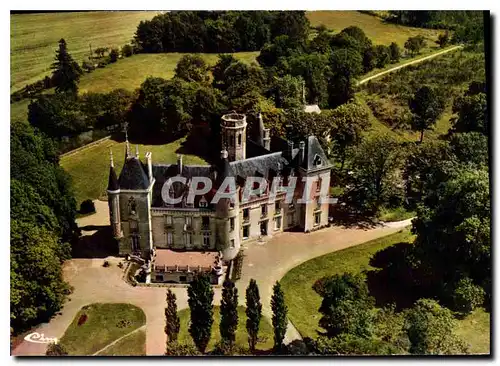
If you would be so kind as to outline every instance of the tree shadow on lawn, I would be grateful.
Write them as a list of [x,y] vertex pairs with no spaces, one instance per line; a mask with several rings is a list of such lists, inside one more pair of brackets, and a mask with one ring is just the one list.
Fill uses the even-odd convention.
[[381,307],[392,303],[396,305],[396,310],[399,311],[413,306],[414,302],[420,298],[427,297],[433,297],[432,282],[425,278],[421,272],[411,266],[408,260],[411,256],[412,244],[401,242],[377,252],[372,257],[369,264],[377,269],[366,272],[367,279],[367,283],[370,293],[375,299],[377,306]]
[[89,235],[81,236],[76,244],[72,247],[72,258],[105,258],[109,256],[118,256],[118,243],[112,236],[111,228],[108,226],[89,225],[79,228],[83,231],[92,231],[96,230],[95,234]]
[[366,230],[375,228],[380,223],[371,216],[364,214],[360,212],[356,212],[340,204],[332,204],[329,209],[329,216],[332,217],[332,224],[346,228],[353,228]]

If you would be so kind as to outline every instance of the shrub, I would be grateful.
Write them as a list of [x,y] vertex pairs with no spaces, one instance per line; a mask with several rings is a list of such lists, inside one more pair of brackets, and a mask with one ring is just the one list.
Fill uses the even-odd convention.
[[120,328],[126,328],[132,325],[132,321],[123,319],[121,320],[117,323],[117,327]]
[[126,57],[130,57],[134,53],[133,51],[133,47],[131,45],[127,44],[123,46],[121,52],[122,52],[122,56]]
[[46,355],[49,356],[67,356],[68,354],[67,349],[66,351],[65,347],[60,344],[52,343],[50,343],[46,352]]
[[109,59],[111,63],[115,63],[118,59],[119,55],[119,51],[116,49],[112,49],[109,54]]
[[78,322],[78,326],[85,324],[85,322],[86,322],[88,318],[87,314],[82,314],[79,318]]
[[105,260],[107,261],[104,261],[103,266],[104,267],[110,267],[110,265],[109,261]]
[[84,201],[83,201],[80,206],[80,213],[83,214],[95,213],[96,212],[95,207],[95,205],[93,201],[89,199],[88,199]]
[[479,306],[483,304],[485,296],[485,291],[480,287],[474,284],[470,278],[462,278],[457,284],[454,291],[453,296],[453,303],[455,310],[465,313],[469,313]]
[[118,266],[118,268],[122,269],[124,267],[123,262],[119,262],[117,266]]
[[194,345],[179,344],[178,342],[169,342],[167,346],[166,353],[164,353],[168,356],[200,356],[201,354]]
[[95,68],[93,63],[88,61],[83,61],[82,64],[81,68],[87,72],[90,72],[94,70]]

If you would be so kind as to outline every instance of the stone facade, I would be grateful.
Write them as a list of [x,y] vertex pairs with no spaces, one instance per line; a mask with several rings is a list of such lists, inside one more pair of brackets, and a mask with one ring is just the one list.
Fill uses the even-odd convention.
[[[126,158],[123,168],[118,179],[111,159],[108,192],[111,224],[115,238],[119,241],[119,255],[135,254],[145,259],[151,269],[147,280],[158,281],[163,278],[167,281],[188,282],[195,270],[183,267],[167,275],[155,273],[154,254],[156,249],[161,250],[166,249],[178,252],[219,252],[226,266],[236,257],[242,242],[269,236],[293,228],[299,228],[307,233],[328,225],[328,203],[320,202],[319,196],[326,196],[329,188],[331,167],[315,136],[310,136],[296,148],[289,142],[280,138],[270,137],[259,114],[258,121],[259,135],[256,142],[247,138],[245,115],[232,113],[222,117],[221,128],[222,151],[220,163],[213,166],[183,165],[181,155],[176,164],[153,164],[151,153],[146,153],[146,163],[141,162],[138,151],[132,156],[127,141]],[[197,195],[191,205],[187,199],[187,189],[194,177],[206,177],[213,183],[213,189],[204,195]],[[232,177],[237,185],[233,203],[227,197],[212,205],[212,198],[226,177]],[[243,192],[249,177],[262,177],[268,182],[267,190],[245,201]],[[178,202],[167,204],[163,197],[167,188],[170,196],[178,198]],[[275,180],[281,183],[274,195],[270,187]],[[288,194],[293,194],[293,200],[288,204],[285,200]],[[292,180],[296,180],[296,187],[289,193],[290,188]],[[171,183],[179,178],[184,179],[184,183]]]

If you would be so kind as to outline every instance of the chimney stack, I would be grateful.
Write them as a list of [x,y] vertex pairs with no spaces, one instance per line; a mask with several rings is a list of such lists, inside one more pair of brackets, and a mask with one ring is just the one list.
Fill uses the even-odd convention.
[[305,142],[303,141],[302,140],[299,144],[299,163],[301,166],[304,161],[305,157]]
[[145,156],[146,158],[148,170],[149,182],[151,183],[153,179],[152,166],[152,154],[151,152],[147,152]]
[[182,161],[182,155],[180,154],[178,155],[177,156],[178,173],[180,175],[182,175],[183,164]]

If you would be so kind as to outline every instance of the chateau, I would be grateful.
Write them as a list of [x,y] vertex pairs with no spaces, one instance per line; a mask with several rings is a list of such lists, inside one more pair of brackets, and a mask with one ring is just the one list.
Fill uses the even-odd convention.
[[[112,156],[107,190],[111,225],[114,237],[119,241],[119,255],[136,255],[144,259],[148,268],[146,282],[167,282],[182,283],[189,282],[194,274],[199,271],[209,273],[212,283],[220,283],[225,272],[231,271],[232,261],[238,253],[242,243],[291,229],[297,229],[308,232],[328,225],[328,204],[319,198],[326,196],[329,188],[331,167],[316,137],[310,136],[296,148],[292,142],[270,135],[269,129],[265,129],[261,114],[257,119],[256,135],[253,140],[247,136],[247,116],[242,114],[230,113],[221,117],[221,127],[222,149],[219,163],[212,165],[184,165],[180,155],[176,164],[153,163],[151,152],[145,153],[145,163],[140,158],[138,149],[132,155],[127,139],[126,156],[123,168],[117,178]],[[198,177],[206,178],[213,184],[207,193],[196,195],[192,201],[187,200],[191,183]],[[268,182],[267,189],[253,196],[244,197],[243,190],[252,177],[264,178]],[[236,183],[233,199],[223,198],[214,203],[213,198],[229,176]],[[166,194],[175,199],[175,203],[164,200]],[[272,182],[278,182],[276,189],[272,190]],[[289,194],[292,199],[285,199]]]

